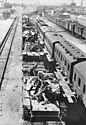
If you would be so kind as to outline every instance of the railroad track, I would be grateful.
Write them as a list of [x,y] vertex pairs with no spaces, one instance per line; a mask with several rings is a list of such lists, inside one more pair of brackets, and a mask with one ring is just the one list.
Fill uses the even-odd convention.
[[5,70],[6,70],[7,62],[8,62],[11,49],[14,37],[15,37],[15,34],[18,22],[19,19],[16,17],[13,22],[6,35],[2,43],[0,50],[0,87],[1,89],[2,82],[4,78]]

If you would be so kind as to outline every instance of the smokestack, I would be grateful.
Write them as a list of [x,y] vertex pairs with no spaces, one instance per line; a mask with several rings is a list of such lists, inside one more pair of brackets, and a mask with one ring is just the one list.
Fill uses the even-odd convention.
[[83,0],[81,0],[81,7],[83,7]]

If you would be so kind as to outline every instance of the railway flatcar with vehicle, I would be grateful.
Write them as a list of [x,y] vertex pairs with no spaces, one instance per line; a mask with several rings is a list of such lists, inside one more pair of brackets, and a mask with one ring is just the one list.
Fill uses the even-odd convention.
[[[45,46],[45,44],[40,37],[39,33],[35,34],[37,35],[37,39],[34,38],[35,33],[37,32],[34,26],[32,29],[29,24],[27,29],[27,27],[23,25],[23,30],[22,28],[23,34],[23,38],[22,47],[23,45],[22,54],[23,58],[22,59],[23,63],[22,64],[23,70],[22,68],[23,76],[23,88],[22,86],[23,94],[23,119],[29,121],[34,124],[37,122],[38,124],[44,123],[45,125],[50,123],[64,124],[66,123],[63,121],[67,121],[68,120],[67,116],[69,113],[67,115],[66,111],[69,109],[69,105],[71,105],[75,103],[75,96],[71,89],[69,88],[67,84],[63,86],[61,79],[61,78],[58,74],[55,61],[51,56],[48,50]],[[69,97],[67,92],[65,92],[65,91],[65,87],[68,88],[68,93],[70,90],[70,94]],[[26,20],[25,24],[29,23]],[[43,27],[45,27],[44,24]],[[27,56],[27,57],[24,56],[28,55]],[[46,33],[45,36],[46,38]],[[36,45],[38,46],[33,46]]]

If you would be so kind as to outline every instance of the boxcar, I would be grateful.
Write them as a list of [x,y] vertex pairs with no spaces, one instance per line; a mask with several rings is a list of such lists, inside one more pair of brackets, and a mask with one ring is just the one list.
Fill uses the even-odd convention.
[[68,24],[68,30],[73,33],[74,33],[76,22],[69,21]]
[[61,25],[62,27],[66,29],[68,29],[68,24],[70,20],[71,22],[71,19],[65,19],[60,21],[62,22]]
[[84,27],[83,30],[82,37],[86,39],[86,27]]

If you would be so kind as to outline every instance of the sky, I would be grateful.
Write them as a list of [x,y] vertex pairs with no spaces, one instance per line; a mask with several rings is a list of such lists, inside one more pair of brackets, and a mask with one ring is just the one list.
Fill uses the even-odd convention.
[[[38,3],[42,4],[53,5],[58,5],[64,3],[70,4],[71,2],[71,0],[7,0],[7,2],[15,3],[13,2],[17,3],[21,3],[22,1],[27,4],[28,3],[37,3],[40,4]],[[80,5],[81,1],[82,0],[74,0],[74,3],[75,1],[77,5]],[[84,4],[82,5],[86,6],[86,0],[83,0]]]

